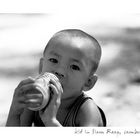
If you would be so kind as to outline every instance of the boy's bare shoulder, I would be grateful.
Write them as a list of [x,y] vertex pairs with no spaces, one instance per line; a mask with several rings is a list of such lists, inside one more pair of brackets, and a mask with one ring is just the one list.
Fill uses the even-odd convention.
[[82,105],[79,110],[76,118],[76,122],[78,126],[103,126],[102,118],[99,110],[98,107],[93,100],[89,100],[85,101]]

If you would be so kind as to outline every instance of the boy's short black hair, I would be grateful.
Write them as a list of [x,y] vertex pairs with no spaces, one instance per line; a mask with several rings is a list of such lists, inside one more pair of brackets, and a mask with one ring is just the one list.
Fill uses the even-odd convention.
[[101,56],[101,49],[100,45],[96,39],[94,37],[83,31],[78,29],[64,29],[66,30],[62,30],[54,34],[50,40],[48,42],[44,50],[43,55],[45,55],[46,50],[51,42],[52,41],[56,38],[59,37],[66,36],[68,35],[70,37],[75,37],[84,38],[89,40],[93,42],[92,43],[97,47],[95,48],[98,48],[100,54],[99,55],[98,61],[94,61],[93,64],[92,73],[93,73],[97,70]]

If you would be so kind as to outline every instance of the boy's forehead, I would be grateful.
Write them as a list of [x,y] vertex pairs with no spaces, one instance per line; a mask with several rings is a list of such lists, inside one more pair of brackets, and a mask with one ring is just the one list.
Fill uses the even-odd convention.
[[73,48],[78,49],[82,52],[90,59],[94,60],[98,59],[98,58],[100,54],[100,49],[97,43],[93,41],[92,41],[89,39],[82,37],[77,37],[79,36],[75,37],[71,37],[67,36],[69,37],[59,38],[58,37],[58,41],[59,41],[67,45],[67,43],[68,43],[72,44],[70,45],[72,49]]
[[65,46],[65,48],[72,49],[76,48],[74,49],[79,49],[84,52],[85,51],[90,50],[88,49],[92,50],[90,49],[95,49],[94,45],[93,45],[92,41],[89,40],[84,38],[78,37],[73,37],[66,36],[62,37],[58,37],[52,40],[53,41],[49,44],[55,45],[55,47],[63,45],[61,46]]
[[81,37],[76,36],[78,37],[63,36],[59,36],[54,38],[50,41],[49,46],[49,47],[53,47],[53,49],[57,49],[58,47],[62,47],[62,45],[64,49],[70,49],[68,50],[72,49],[74,52],[74,50],[76,51],[78,50],[83,53],[86,57],[86,58],[90,59],[94,61],[98,61],[100,53],[99,48],[98,48],[96,43],[95,43],[89,39]]

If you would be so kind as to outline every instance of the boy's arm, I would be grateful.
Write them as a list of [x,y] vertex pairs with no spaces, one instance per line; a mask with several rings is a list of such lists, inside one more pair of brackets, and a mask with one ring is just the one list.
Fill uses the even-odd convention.
[[57,116],[56,118],[58,110],[61,103],[61,95],[63,91],[62,90],[58,84],[57,84],[53,81],[51,82],[54,82],[54,86],[53,84],[50,84],[50,91],[51,97],[50,101],[48,105],[45,109],[46,110],[39,111],[39,114],[45,126],[56,126],[60,127],[62,126],[57,119]]
[[57,127],[62,127],[62,126],[56,118],[55,119],[51,119],[46,122],[47,123],[44,122],[45,127],[46,126]]
[[103,126],[103,124],[102,120],[101,115],[97,106],[93,101],[94,100],[87,100],[81,107],[78,112],[76,119],[76,125],[79,126],[84,126],[82,127],[86,126],[85,127],[87,126],[92,127],[92,126],[94,127]]
[[23,94],[23,89],[27,88],[30,83],[31,85],[34,81],[33,79],[29,78],[26,79],[20,82],[16,89],[15,89],[13,97],[12,102],[8,116],[6,124],[6,126],[21,126],[22,117],[22,113],[23,115],[24,113],[27,114],[25,110],[25,113],[24,110],[26,107],[26,99]]
[[20,126],[20,116],[24,110],[24,108],[18,104],[18,101],[16,99],[17,94],[16,96],[17,93],[15,92],[17,91],[16,89],[13,97],[13,99],[12,104],[11,104],[8,116],[6,124],[6,126]]
[[32,124],[34,121],[35,112],[25,108],[23,113],[21,114],[20,119],[20,126],[32,126]]
[[12,114],[9,113],[6,124],[6,126],[20,126],[20,115],[16,115]]
[[12,108],[16,108],[15,107],[12,102],[10,109],[7,120],[6,125],[7,126],[20,126],[20,116],[23,110],[21,108],[20,111],[16,111]]
[[24,109],[23,113],[21,114],[16,114],[11,111],[10,111],[7,119],[6,126],[32,126],[33,121],[34,117],[34,112],[27,109]]

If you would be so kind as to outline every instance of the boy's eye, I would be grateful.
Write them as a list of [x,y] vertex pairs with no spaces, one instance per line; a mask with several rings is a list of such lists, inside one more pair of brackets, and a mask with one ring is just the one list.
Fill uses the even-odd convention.
[[71,69],[79,71],[77,70],[80,70],[79,66],[75,65],[71,65]]
[[53,63],[58,63],[58,60],[54,58],[50,58],[49,61]]

